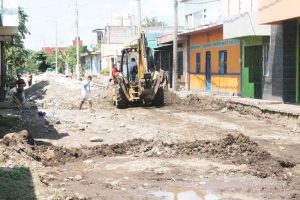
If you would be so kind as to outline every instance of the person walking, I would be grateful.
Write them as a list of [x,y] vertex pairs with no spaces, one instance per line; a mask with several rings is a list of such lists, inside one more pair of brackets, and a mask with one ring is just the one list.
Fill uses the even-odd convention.
[[33,85],[32,84],[32,81],[33,77],[32,73],[29,73],[28,80],[27,79],[28,85],[29,86]]
[[25,91],[24,89],[26,85],[26,81],[25,83],[24,79],[21,78],[21,74],[17,74],[17,82],[16,80],[15,84],[17,88],[16,98],[17,98],[19,102],[23,105],[25,104]]
[[91,112],[94,111],[92,107],[92,102],[91,91],[90,84],[92,80],[92,76],[90,75],[86,78],[87,79],[83,81],[81,85],[81,92],[82,96],[79,108],[79,110],[81,110],[84,103],[84,102],[88,101],[89,107],[89,108]]

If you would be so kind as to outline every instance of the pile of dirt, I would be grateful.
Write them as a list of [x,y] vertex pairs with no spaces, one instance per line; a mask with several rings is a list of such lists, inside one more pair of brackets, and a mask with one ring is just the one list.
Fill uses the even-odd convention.
[[[79,83],[76,84],[74,83],[71,84],[72,87],[68,88],[63,85],[63,83],[58,82],[55,80],[50,78],[51,85],[45,87],[44,89],[46,96],[42,99],[37,101],[41,106],[42,108],[47,109],[67,110],[71,110],[78,109],[79,104],[81,100],[81,87]],[[102,83],[96,80],[94,80],[92,84],[92,97],[93,105],[95,109],[106,108],[107,106],[112,104],[111,101],[112,91],[110,85],[107,83]]]
[[108,108],[110,109],[112,105],[113,107],[112,98],[112,85],[107,85],[106,87],[102,88],[101,87],[97,89],[94,90],[94,95],[93,104],[96,109],[103,109]]
[[165,90],[165,101],[166,105],[184,109],[186,111],[191,110],[191,111],[195,110],[196,107],[198,109],[196,110],[211,111],[217,111],[222,110],[225,106],[226,108],[226,102],[219,98],[213,95],[202,95],[190,94],[183,98],[181,98],[176,94],[170,91]]
[[[282,165],[282,161],[279,161],[272,157],[271,154],[261,149],[258,144],[250,140],[250,138],[241,134],[235,136],[228,134],[225,138],[217,141],[199,141],[179,143],[168,143],[161,141],[147,141],[139,139],[132,140],[125,143],[106,146],[108,145],[94,147],[93,152],[99,155],[106,155],[106,156],[127,154],[132,155],[142,155],[150,157],[179,157],[188,156],[211,159],[220,159],[223,161],[228,161],[234,164],[245,164],[249,166],[253,175],[263,178],[274,176],[281,176],[283,173],[284,165]],[[294,166],[294,163],[290,163],[289,167]]]
[[26,130],[22,130],[22,131],[15,133],[6,134],[0,142],[0,163],[4,163],[8,162],[13,164],[16,165],[23,165],[27,162],[29,162],[35,160],[34,151],[34,140]]
[[169,143],[158,140],[157,142],[153,140],[149,141],[138,139],[131,140],[123,143],[110,145],[104,144],[99,146],[91,147],[72,148],[70,149],[64,147],[50,146],[37,146],[33,145],[33,141],[26,131],[17,133],[10,134],[1,141],[0,146],[6,147],[6,151],[0,153],[0,155],[4,155],[5,159],[9,159],[8,148],[10,148],[10,154],[19,154],[23,156],[30,157],[35,160],[41,162],[46,166],[52,166],[65,163],[78,158],[84,159],[97,156],[111,157],[114,156],[128,155],[152,157],[165,157],[169,158],[182,157],[194,157],[212,159],[219,159],[226,162],[230,162],[236,164],[245,164],[249,166],[251,174],[263,178],[274,176],[278,176],[279,177],[284,174],[284,167],[293,167],[295,164],[279,161],[274,158],[267,152],[261,149],[258,144],[250,140],[250,138],[241,134],[233,135],[229,134],[223,139],[216,141],[208,141],[210,140],[178,143]]

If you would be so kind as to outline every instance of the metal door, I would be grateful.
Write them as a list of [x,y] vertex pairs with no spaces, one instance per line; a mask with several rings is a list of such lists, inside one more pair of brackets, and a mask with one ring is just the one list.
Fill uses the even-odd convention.
[[206,52],[206,92],[209,92],[210,94],[211,90],[211,52]]

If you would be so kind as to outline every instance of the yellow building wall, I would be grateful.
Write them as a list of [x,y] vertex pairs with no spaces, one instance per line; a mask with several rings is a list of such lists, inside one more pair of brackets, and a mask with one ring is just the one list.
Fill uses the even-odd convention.
[[222,94],[223,93],[231,94],[233,93],[236,95],[241,93],[240,88],[241,88],[240,81],[240,76],[221,76],[215,75],[211,77],[212,91],[215,92]]
[[195,90],[205,91],[206,85],[206,79],[205,75],[192,75],[191,73],[190,78],[190,89]]
[[[241,68],[240,61],[240,43],[233,45],[229,44],[229,40],[223,40],[223,28],[221,27],[217,29],[199,33],[194,33],[190,35],[190,71],[191,75],[190,82],[190,89],[199,89],[205,91],[206,89],[205,75],[206,71],[206,52],[211,51],[211,92],[216,93],[231,93],[240,94],[241,90],[240,79],[240,72]],[[227,74],[219,75],[219,51],[227,51]],[[196,74],[196,53],[200,53],[201,57],[200,62],[200,74]],[[224,41],[228,44],[227,45],[221,46],[213,46],[213,42]],[[199,83],[195,77],[201,77],[201,83]],[[210,44],[210,47],[205,47],[205,44]]]

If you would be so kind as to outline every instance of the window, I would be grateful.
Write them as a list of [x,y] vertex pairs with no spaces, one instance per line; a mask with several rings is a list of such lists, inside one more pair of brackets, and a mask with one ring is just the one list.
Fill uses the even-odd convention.
[[188,14],[190,15],[186,15],[185,18],[185,29],[190,29],[194,28],[194,25],[193,14]]
[[219,51],[219,74],[227,74],[227,51]]
[[183,51],[179,51],[181,52],[178,52],[178,67],[177,76],[179,80],[183,74]]
[[269,76],[269,71],[268,58],[269,48],[269,44],[263,44],[263,75],[265,76]]
[[199,74],[201,73],[201,62],[200,64],[201,60],[201,54],[200,53],[196,53],[196,73]]

